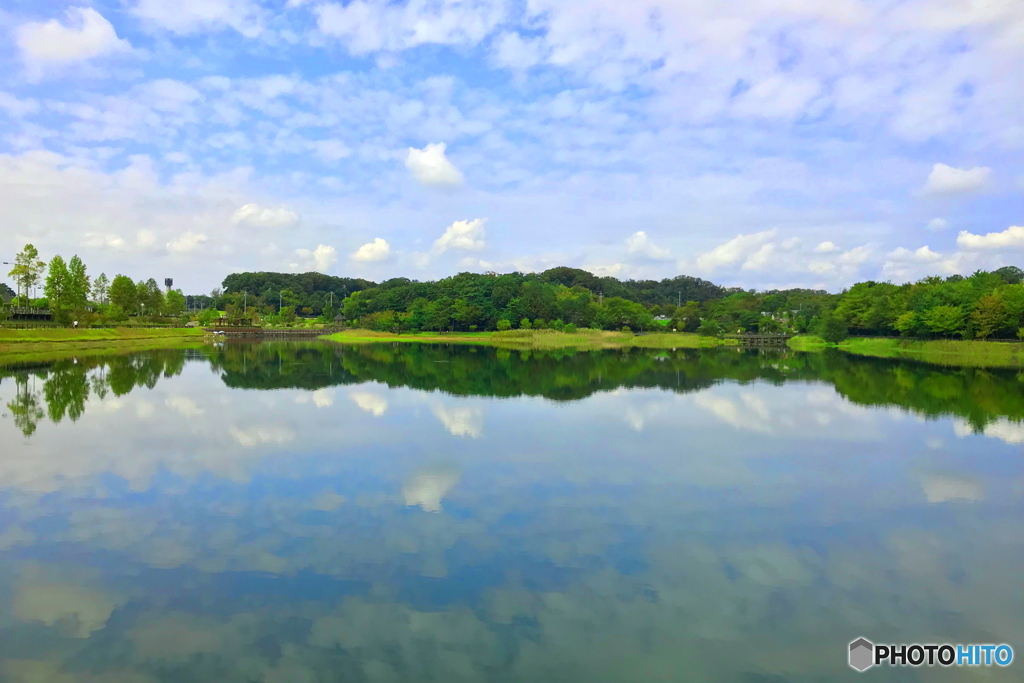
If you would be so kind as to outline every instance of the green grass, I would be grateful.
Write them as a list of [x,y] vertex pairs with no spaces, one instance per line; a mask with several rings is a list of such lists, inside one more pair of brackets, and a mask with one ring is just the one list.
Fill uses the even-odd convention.
[[796,350],[811,351],[832,347],[857,355],[885,358],[901,358],[914,359],[938,365],[965,367],[1024,367],[1024,343],[952,340],[918,340],[863,338],[853,337],[835,346],[813,336],[800,336],[789,340],[790,347]]
[[19,343],[49,342],[53,343],[148,339],[155,338],[173,338],[203,336],[203,330],[198,328],[124,328],[100,329],[45,328],[31,329],[8,329],[0,328],[0,345]]
[[116,328],[112,329],[73,329],[63,328],[7,329],[0,328],[0,363],[48,360],[57,355],[87,351],[91,353],[108,349],[117,352],[170,347],[202,342],[203,331],[197,328],[149,329]]
[[418,343],[445,343],[493,346],[501,348],[534,349],[574,348],[587,349],[614,348],[695,348],[717,346],[730,342],[713,338],[681,333],[644,335],[640,336],[624,333],[582,329],[574,333],[564,333],[551,330],[512,330],[501,332],[409,333],[400,335],[356,329],[328,335],[322,338],[339,343],[354,344],[389,342]]

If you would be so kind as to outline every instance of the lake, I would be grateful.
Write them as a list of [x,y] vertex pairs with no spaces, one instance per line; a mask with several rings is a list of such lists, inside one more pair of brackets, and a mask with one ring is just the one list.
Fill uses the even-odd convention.
[[429,681],[688,681],[761,682],[857,680],[860,675],[895,681],[1023,680],[1022,667],[890,668],[859,674],[847,666],[847,644],[861,635],[876,643],[1009,643],[1024,658],[1024,375],[1008,370],[955,369],[829,353],[725,349],[530,353],[477,347],[390,344],[348,347],[312,342],[245,344],[70,359],[0,368],[0,681],[263,681],[275,683]]

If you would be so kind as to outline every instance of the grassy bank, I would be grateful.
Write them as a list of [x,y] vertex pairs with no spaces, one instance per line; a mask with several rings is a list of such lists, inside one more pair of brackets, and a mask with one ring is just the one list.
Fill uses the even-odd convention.
[[337,343],[352,344],[379,343],[384,342],[469,344],[492,346],[502,348],[535,349],[576,348],[587,350],[591,349],[638,348],[697,348],[719,346],[730,342],[692,334],[664,334],[636,335],[624,333],[593,330],[580,330],[574,333],[564,333],[551,330],[514,330],[505,332],[453,333],[424,333],[396,334],[363,330],[348,330],[323,337]]
[[851,354],[884,358],[900,358],[913,359],[940,365],[967,367],[1024,367],[1024,343],[951,340],[916,340],[865,338],[851,338],[837,345],[828,344],[816,336],[801,336],[790,339],[789,346],[797,350],[812,351],[830,347],[836,347]]
[[202,342],[203,330],[195,328],[149,329],[117,328],[113,329],[79,329],[43,328],[39,329],[0,329],[0,363],[46,360],[56,355],[86,351],[90,354],[103,351],[122,352],[126,350],[135,350],[165,348],[187,344],[197,344]]

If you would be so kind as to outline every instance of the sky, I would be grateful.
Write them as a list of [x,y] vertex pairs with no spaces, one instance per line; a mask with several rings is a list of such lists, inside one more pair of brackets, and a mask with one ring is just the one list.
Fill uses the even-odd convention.
[[37,245],[42,257],[81,255],[93,275],[123,273],[139,279],[172,277],[188,294],[210,291],[229,273],[247,270],[316,271],[351,277],[435,279],[463,271],[536,271],[564,264],[622,278],[660,278],[686,274],[745,289],[806,286],[836,291],[864,279],[903,281],[1024,263],[1024,3],[1017,0],[572,0],[110,0],[88,1],[4,0],[0,5],[0,258],[9,262],[26,241]]

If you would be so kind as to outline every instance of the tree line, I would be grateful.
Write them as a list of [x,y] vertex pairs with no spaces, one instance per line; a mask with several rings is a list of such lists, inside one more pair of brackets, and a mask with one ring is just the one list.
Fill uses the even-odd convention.
[[[54,255],[48,263],[40,259],[38,251],[32,244],[27,244],[15,258],[14,266],[8,275],[15,281],[18,290],[10,300],[9,307],[27,307],[50,310],[55,321],[65,325],[75,322],[83,324],[125,322],[131,315],[155,317],[178,317],[186,313],[186,299],[180,289],[164,292],[153,278],[136,281],[125,275],[118,274],[111,281],[104,272],[92,279],[88,274],[87,267],[77,254],[67,261],[60,255]],[[41,285],[43,297],[34,297]],[[3,314],[10,314],[6,306]]]
[[[860,282],[838,294],[809,289],[757,291],[723,287],[699,278],[680,276],[659,280],[620,280],[569,267],[557,267],[538,273],[462,273],[434,281],[395,278],[382,282],[312,273],[245,272],[228,275],[210,295],[190,296],[190,307],[203,325],[221,317],[279,324],[319,316],[322,323],[341,318],[348,325],[391,332],[503,330],[517,328],[587,328],[693,332],[709,335],[741,333],[812,333],[834,342],[852,335],[979,339],[1024,338],[1024,271],[1013,265],[990,272],[978,271],[969,276],[928,277],[914,283]],[[25,246],[10,274],[19,288],[14,303],[49,306],[59,322],[92,317],[98,322],[124,321],[131,315],[182,316],[186,311],[186,298],[179,289],[164,293],[154,279],[134,281],[122,274],[109,281],[104,273],[91,281],[81,260],[76,255],[67,262],[57,255],[46,265],[32,245]],[[45,298],[32,300],[30,294],[43,283]]]

